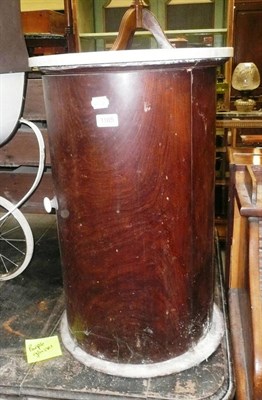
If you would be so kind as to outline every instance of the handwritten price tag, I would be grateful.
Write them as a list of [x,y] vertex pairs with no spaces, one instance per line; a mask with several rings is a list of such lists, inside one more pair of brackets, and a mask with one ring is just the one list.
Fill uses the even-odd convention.
[[62,353],[58,337],[56,335],[51,337],[44,338],[38,339],[31,339],[25,340],[25,344],[27,360],[28,363],[32,363],[41,361],[45,360],[62,355]]

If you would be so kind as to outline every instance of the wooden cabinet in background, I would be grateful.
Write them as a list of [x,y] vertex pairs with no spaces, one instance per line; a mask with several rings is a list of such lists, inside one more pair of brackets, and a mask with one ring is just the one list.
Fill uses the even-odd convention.
[[[262,0],[251,0],[247,1],[239,0],[235,0],[234,15],[233,43],[234,49],[234,55],[232,69],[234,69],[237,64],[241,62],[254,62],[257,66],[260,72],[262,78],[262,39]],[[260,87],[252,93],[256,96],[262,96],[262,81]],[[236,97],[237,92],[232,89],[231,95]]]
[[[196,1],[194,4],[179,2],[160,0],[145,0],[144,3],[156,17],[161,27],[170,39],[181,38],[181,36],[187,40],[190,46],[208,46],[212,45],[221,46],[226,44],[227,28],[226,16],[228,4],[233,0],[215,0],[211,2]],[[74,21],[74,28],[78,41],[78,51],[89,51],[109,49],[114,41],[122,18],[127,9],[132,3],[132,1],[80,0],[72,0],[72,4]],[[138,32],[134,47],[142,48],[147,47],[156,47],[154,40],[145,32]]]
[[[23,30],[28,51],[30,57],[34,56],[56,54],[71,52],[75,52],[76,48],[75,37],[73,30],[72,5],[71,0],[51,1],[47,2],[28,0],[21,1],[21,17]],[[52,8],[52,6],[57,8]]]

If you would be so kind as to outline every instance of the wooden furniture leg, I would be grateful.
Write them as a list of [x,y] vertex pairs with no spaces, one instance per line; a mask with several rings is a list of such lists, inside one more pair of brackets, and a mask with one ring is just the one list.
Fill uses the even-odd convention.
[[252,323],[253,341],[253,352],[254,356],[253,365],[253,381],[254,399],[262,399],[262,262],[261,264],[262,258],[259,254],[260,248],[262,229],[262,218],[250,218],[249,224],[250,228],[249,251],[249,280],[250,288],[251,310]]

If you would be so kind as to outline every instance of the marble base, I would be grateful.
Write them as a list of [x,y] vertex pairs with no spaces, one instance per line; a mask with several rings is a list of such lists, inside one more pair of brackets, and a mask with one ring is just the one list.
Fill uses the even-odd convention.
[[127,364],[110,362],[93,356],[81,349],[71,335],[69,330],[66,312],[63,314],[60,327],[61,331],[61,337],[64,345],[73,356],[73,357],[86,366],[103,373],[111,375],[129,378],[149,378],[168,375],[186,370],[200,364],[200,363],[208,358],[218,347],[224,334],[224,323],[222,313],[214,303],[213,316],[209,330],[199,341],[195,346],[188,351],[177,357],[161,362],[149,364]]

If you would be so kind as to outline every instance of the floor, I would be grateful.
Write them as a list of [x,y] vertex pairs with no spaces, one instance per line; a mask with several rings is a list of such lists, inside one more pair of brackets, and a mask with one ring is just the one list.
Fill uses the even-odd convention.
[[[33,232],[35,248],[33,257],[31,262],[24,272],[15,278],[7,281],[0,281],[0,400],[17,399],[29,400],[42,399],[94,400],[147,399],[193,400],[200,399],[229,399],[233,397],[233,383],[227,332],[222,343],[217,350],[210,358],[199,365],[184,372],[159,378],[143,379],[132,379],[109,376],[95,371],[85,366],[74,359],[63,346],[60,335],[60,321],[64,308],[62,276],[59,253],[55,215],[28,215],[26,217]],[[25,339],[46,337],[57,334],[60,339],[62,350],[62,356],[32,364],[27,363],[25,353]],[[218,280],[216,294],[216,301],[224,313],[224,300],[220,282],[220,257],[218,263]],[[225,316],[225,325],[227,321]]]

